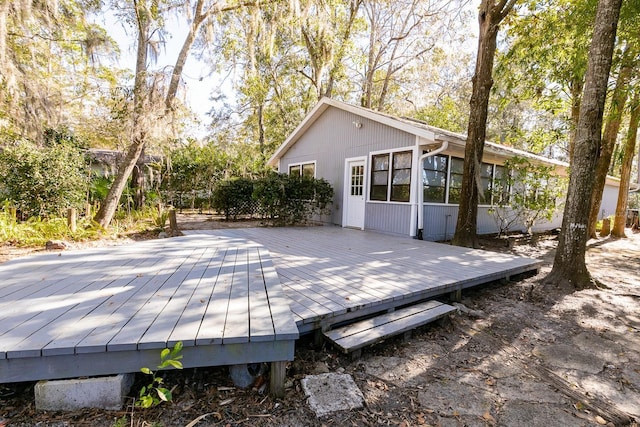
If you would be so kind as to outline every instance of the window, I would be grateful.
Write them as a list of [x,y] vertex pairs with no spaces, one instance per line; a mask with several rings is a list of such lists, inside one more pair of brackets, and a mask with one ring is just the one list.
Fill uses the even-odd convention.
[[315,162],[309,162],[305,163],[289,164],[289,175],[308,177],[315,178]]
[[389,170],[389,154],[384,154],[380,155],[376,155],[372,156],[372,169],[371,190],[370,199],[375,200],[386,201],[387,199],[388,178]]
[[[423,202],[438,203],[459,204],[461,200],[461,194],[464,166],[464,159],[445,155],[436,155],[425,158],[423,165]],[[508,185],[507,181],[502,178],[507,171],[504,166],[499,166],[488,163],[482,163],[479,172],[481,183],[481,192],[479,196],[479,203],[486,205],[498,202],[498,197],[493,194],[493,188],[501,192],[501,198],[508,200],[510,188],[500,189],[503,185]]]
[[383,201],[409,202],[410,198],[412,155],[411,151],[400,152],[372,155],[371,179],[370,200]]
[[442,155],[434,155],[424,159],[422,175],[423,175],[423,198],[424,202],[441,203],[445,203],[446,199],[447,174],[448,164],[448,156]]
[[408,202],[410,198],[411,165],[412,161],[412,153],[410,152],[393,153],[393,162],[391,192],[391,201]]
[[365,193],[363,192],[364,186],[364,165],[355,165],[351,167],[351,172],[350,177],[351,175],[350,196],[361,196]]
[[493,195],[492,204],[508,204],[509,202],[510,189],[508,177],[506,174],[508,173],[507,169],[503,166],[496,165],[494,175],[494,187],[496,191]]
[[482,163],[480,169],[481,192],[478,196],[479,200],[479,204],[490,205],[491,203],[492,188],[493,172],[493,165],[486,163]]
[[464,160],[461,158],[451,157],[450,179],[449,188],[449,196],[448,203],[459,204],[461,199],[461,194],[462,182],[464,166]]

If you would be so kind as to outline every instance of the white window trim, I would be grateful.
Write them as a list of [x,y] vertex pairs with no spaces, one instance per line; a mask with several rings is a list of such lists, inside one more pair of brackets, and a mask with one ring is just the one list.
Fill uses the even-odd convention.
[[[366,171],[368,175],[367,184],[367,193],[365,201],[368,203],[382,203],[406,205],[412,203],[411,197],[413,188],[415,184],[413,174],[410,174],[411,179],[410,186],[410,200],[406,202],[392,201],[390,200],[391,182],[391,177],[393,166],[392,164],[393,154],[399,152],[406,152],[408,151],[412,153],[412,168],[414,163],[414,159],[416,155],[416,147],[413,145],[404,147],[384,150],[370,151],[367,159],[368,167]],[[387,200],[371,200],[371,187],[372,183],[371,174],[373,165],[373,161],[372,159],[374,155],[380,155],[383,154],[390,154],[387,185]]]
[[297,162],[293,163],[289,163],[287,166],[287,173],[289,176],[291,167],[300,166],[301,168],[301,177],[302,175],[302,168],[304,165],[313,164],[314,166],[314,176],[312,177],[316,178],[317,168],[317,162],[318,161],[314,160],[313,161]]

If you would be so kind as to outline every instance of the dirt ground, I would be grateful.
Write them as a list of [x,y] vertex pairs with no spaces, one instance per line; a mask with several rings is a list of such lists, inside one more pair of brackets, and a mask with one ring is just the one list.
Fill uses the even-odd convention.
[[[556,236],[537,236],[532,243],[529,238],[513,236],[509,246],[504,240],[482,239],[486,248],[542,259],[545,265],[539,275],[507,283],[494,283],[464,292],[460,311],[444,324],[428,325],[415,331],[410,339],[394,338],[365,350],[359,359],[353,360],[329,347],[315,348],[310,337],[303,337],[297,344],[295,361],[289,366],[285,399],[272,399],[261,387],[245,390],[234,387],[224,367],[167,372],[164,381],[174,389],[174,401],[151,409],[133,408],[131,397],[128,409],[121,411],[36,412],[33,401],[33,383],[0,385],[0,425],[33,426],[343,426],[554,426],[637,425],[640,415],[640,235],[627,231],[628,239],[603,239],[591,241],[587,255],[589,269],[603,287],[567,294],[540,283],[550,270],[556,246]],[[366,404],[364,409],[340,412],[318,419],[308,406],[299,381],[306,375],[325,372],[350,373],[365,396]],[[256,226],[259,222],[220,222],[207,215],[180,215],[179,224],[184,229]],[[8,258],[16,256],[3,247],[0,257]],[[131,396],[142,384],[139,380]]]

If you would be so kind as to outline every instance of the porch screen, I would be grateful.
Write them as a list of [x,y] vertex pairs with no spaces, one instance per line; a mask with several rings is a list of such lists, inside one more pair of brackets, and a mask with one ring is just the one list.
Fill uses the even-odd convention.
[[455,204],[459,204],[460,202],[462,184],[462,180],[464,165],[464,160],[461,158],[451,157],[451,168],[450,175],[449,192],[449,196],[448,203]]
[[423,175],[423,188],[424,202],[437,203],[445,203],[446,199],[447,174],[448,164],[448,156],[442,155],[434,155],[424,159],[422,177]]

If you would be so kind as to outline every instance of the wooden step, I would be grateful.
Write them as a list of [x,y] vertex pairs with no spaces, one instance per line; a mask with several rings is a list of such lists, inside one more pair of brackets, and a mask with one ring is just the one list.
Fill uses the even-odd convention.
[[401,309],[324,332],[324,336],[335,344],[346,354],[382,340],[386,338],[406,332],[443,317],[457,309],[449,305],[436,301],[431,300],[426,302],[414,305]]

